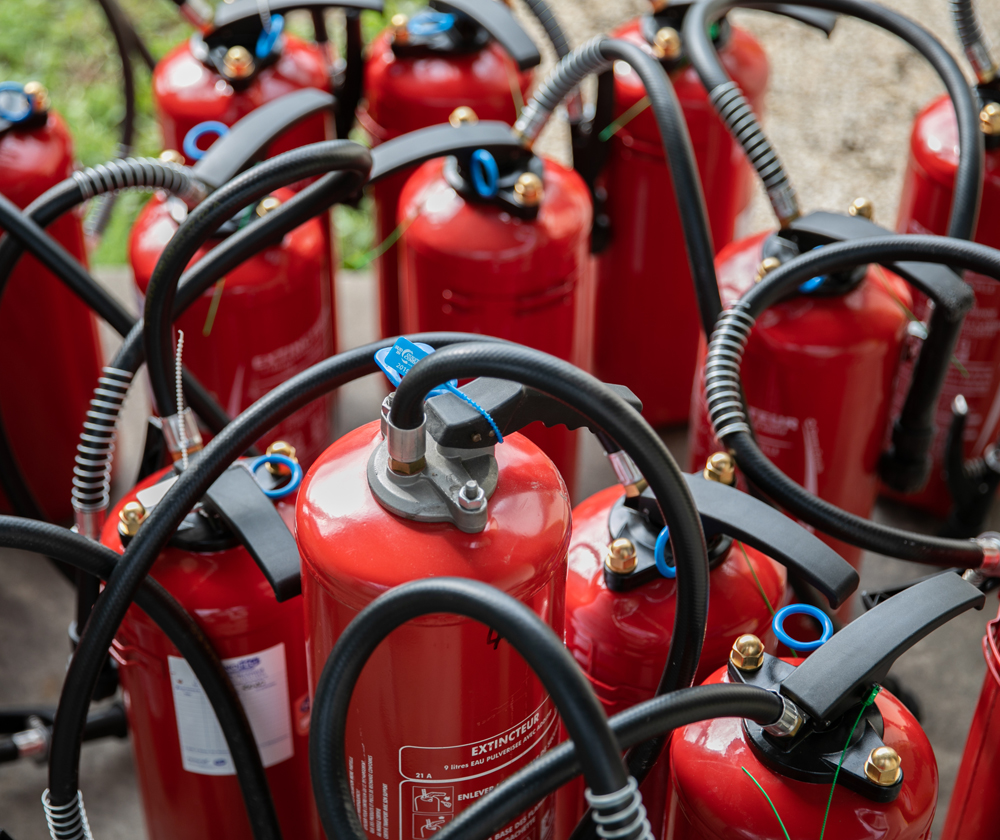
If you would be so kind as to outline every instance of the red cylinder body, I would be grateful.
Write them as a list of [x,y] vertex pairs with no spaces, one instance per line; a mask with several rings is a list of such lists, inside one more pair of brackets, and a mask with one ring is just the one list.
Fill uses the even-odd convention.
[[[495,205],[466,202],[443,177],[444,158],[427,162],[411,176],[400,197],[398,220],[413,219],[399,240],[400,293],[403,331],[452,330],[496,336],[542,350],[589,370],[593,328],[593,292],[589,237],[593,211],[587,187],[575,172],[545,160],[543,198],[536,220],[518,219]],[[576,461],[576,435],[562,427],[546,428],[535,422],[525,432],[553,459],[571,489],[574,485]]]
[[[277,603],[269,584],[244,547],[199,554],[169,546],[155,563],[151,575],[174,596],[202,628],[237,686],[261,753],[284,836],[321,839],[323,835],[311,793],[308,764],[309,699],[307,681],[302,598]],[[117,635],[111,651],[118,663],[148,835],[153,840],[182,837],[194,840],[235,840],[251,835],[238,782],[215,716],[190,669],[170,641],[139,608],[132,605]],[[116,506],[102,533],[102,543],[121,553],[117,514],[123,504],[135,498],[135,490]],[[283,517],[291,524],[293,506],[279,502]],[[143,482],[136,490],[154,483],[164,471]]]
[[[648,108],[629,121],[609,139],[608,159],[599,184],[607,191],[606,211],[612,223],[609,245],[597,256],[597,310],[601,323],[616,327],[595,330],[594,372],[603,381],[627,385],[642,400],[644,416],[654,427],[687,422],[697,357],[700,320],[676,201],[653,112]],[[755,177],[743,153],[715,111],[693,67],[687,65],[670,76],[686,120],[697,162],[716,249],[732,241],[737,217],[748,206]],[[751,35],[733,26],[731,37],[719,53],[727,72],[747,96],[755,112],[761,115],[769,70],[765,52]],[[638,75],[620,61],[615,68],[615,118],[620,117],[646,95]],[[622,27],[613,36],[647,47],[638,19]],[[623,340],[621,324],[628,324],[627,339]]]
[[[676,581],[663,578],[621,593],[610,590],[604,580],[604,560],[612,536],[609,530],[609,513],[622,494],[621,487],[610,487],[582,502],[573,510],[573,535],[570,546],[566,596],[566,645],[589,680],[608,717],[653,697],[666,661],[674,623]],[[724,560],[713,568],[710,579],[711,596],[706,636],[696,682],[703,680],[726,662],[734,640],[745,632],[757,635],[772,654],[778,648],[770,624],[772,612],[787,604],[785,568],[750,546],[745,546],[746,557],[735,542]],[[585,809],[582,780],[559,789],[559,838],[567,837]],[[663,814],[665,778],[661,761],[643,786],[643,801],[658,837]]]
[[[950,405],[957,394],[963,394],[968,405],[964,444],[965,458],[979,457],[997,440],[1000,422],[1000,283],[979,274],[967,271],[963,277],[975,292],[976,306],[967,314],[954,354],[961,366],[953,364],[949,369],[938,405],[936,420],[937,432],[932,450],[933,466],[928,484],[919,493],[901,497],[908,503],[941,516],[946,515],[951,505],[951,498],[943,476],[943,454],[951,418]],[[911,134],[910,151],[896,227],[899,232],[946,235],[958,158],[957,126],[951,101],[945,96],[933,102],[918,115]],[[975,241],[993,247],[1000,247],[1000,149],[986,151],[982,199]],[[927,301],[921,294],[916,302],[918,317],[926,317]]]
[[941,840],[987,840],[997,835],[997,820],[991,782],[1000,770],[1000,640],[1000,614],[997,619],[989,622],[982,642],[987,668],[980,696],[972,722],[950,802]]
[[[0,412],[14,455],[36,501],[50,520],[64,520],[73,514],[70,499],[76,446],[92,393],[100,373],[102,359],[95,322],[90,310],[33,257],[25,254],[12,272],[0,303],[0,359]],[[43,126],[28,128],[15,126],[0,134],[0,192],[20,208],[28,206],[34,199],[73,173],[72,140],[62,118],[50,110]],[[86,249],[79,215],[68,212],[46,229],[77,261],[86,266]],[[0,493],[0,511],[10,512],[8,501]]]
[[[747,742],[739,718],[722,718],[690,725],[674,732],[670,744],[670,778],[667,796],[669,806],[663,835],[676,840],[733,840],[751,837],[761,840],[782,840],[784,835],[766,798],[741,768],[748,770],[771,798],[791,838],[819,837],[831,785],[804,782],[781,776],[760,762]],[[838,785],[830,809],[824,836],[841,840],[860,840],[875,837],[885,840],[927,840],[930,836],[938,789],[937,765],[930,743],[912,714],[890,693],[882,689],[875,702],[884,719],[884,743],[899,752],[904,775],[901,791],[893,802],[880,804]],[[718,670],[707,682],[730,682],[725,669]]]
[[[903,307],[911,307],[910,289],[901,279],[875,266],[860,284],[844,296],[799,296],[770,308],[761,316],[749,338],[740,372],[757,441],[768,458],[789,477],[820,498],[866,519],[871,513],[878,490],[877,466],[890,424],[890,410],[908,322]],[[753,284],[766,232],[731,244],[720,252],[716,264],[723,303],[734,302]],[[704,349],[692,398],[689,458],[693,469],[703,467],[708,456],[721,448],[708,421],[703,385]],[[856,567],[860,563],[861,550],[820,534],[827,543]]]
[[[331,243],[326,215],[320,215],[287,234],[279,245],[270,247],[250,258],[212,286],[175,323],[185,334],[184,362],[232,417],[280,383],[336,352],[336,341]],[[164,198],[155,195],[142,211],[131,232],[129,254],[139,294],[143,295],[161,252],[178,227]],[[282,438],[295,446],[300,462],[308,466],[325,448],[332,436],[333,397],[327,397],[310,403],[274,428],[260,444]],[[279,190],[274,195],[284,201],[295,195],[289,190]],[[199,249],[192,262],[196,262],[208,249]]]
[[[179,45],[158,62],[152,77],[154,102],[165,148],[183,152],[183,139],[194,126],[207,121],[217,121],[230,126],[260,106],[293,91],[311,87],[327,91],[330,85],[325,59],[319,47],[285,34],[280,55],[276,62],[260,69],[248,86],[238,90],[212,68],[195,57],[188,42]],[[300,146],[328,139],[325,115],[320,114],[309,118],[291,129],[273,143],[267,152],[272,156]],[[195,162],[186,157],[188,165]]]
[[[469,619],[440,615],[407,622],[383,641],[368,662],[352,694],[345,741],[356,805],[368,837],[404,840],[429,838],[476,798],[550,747],[558,737],[558,720],[543,688],[519,655],[491,629]],[[296,524],[302,558],[311,687],[313,691],[333,644],[355,615],[382,592],[405,582],[433,576],[460,576],[487,582],[524,602],[560,635],[563,624],[566,558],[571,514],[566,488],[554,466],[531,442],[514,433],[496,448],[500,482],[489,503],[489,523],[483,533],[465,534],[450,524],[406,521],[383,509],[369,490],[366,468],[371,453],[381,441],[378,422],[358,428],[333,444],[308,472],[299,491]],[[551,830],[554,808],[551,796],[509,826],[511,840],[546,838]]]
[[[359,110],[358,119],[376,145],[418,129],[447,122],[452,111],[459,106],[470,106],[481,120],[500,120],[513,124],[517,116],[513,90],[518,90],[523,101],[533,78],[530,71],[521,72],[505,50],[492,39],[481,51],[465,54],[410,56],[398,57],[393,52],[391,30],[385,30],[369,46],[365,69],[365,101]],[[394,245],[376,260],[379,288],[381,336],[386,337],[401,333],[400,318],[398,252]],[[375,208],[376,242],[384,242],[396,228],[399,197],[409,173],[400,173],[378,183],[373,189]]]

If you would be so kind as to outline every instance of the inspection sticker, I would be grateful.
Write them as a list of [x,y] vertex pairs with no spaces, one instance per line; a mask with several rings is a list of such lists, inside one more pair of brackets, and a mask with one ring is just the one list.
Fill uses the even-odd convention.
[[[292,757],[294,752],[284,644],[280,644],[254,654],[222,660],[223,665],[239,696],[247,715],[264,767],[269,767]],[[169,656],[168,660],[183,768],[189,772],[207,775],[234,775],[236,770],[217,718],[201,685],[187,661],[181,657]]]

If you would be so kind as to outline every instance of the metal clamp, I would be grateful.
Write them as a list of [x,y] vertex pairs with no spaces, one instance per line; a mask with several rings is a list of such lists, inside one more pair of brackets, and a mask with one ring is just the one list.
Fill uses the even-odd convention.
[[779,719],[762,728],[765,732],[778,737],[791,737],[797,734],[804,721],[804,714],[795,703],[786,697],[780,695],[783,705],[783,709]]
[[405,475],[414,475],[422,471],[426,465],[426,449],[425,420],[416,429],[401,429],[393,425],[388,416],[385,417],[386,445],[389,468],[394,472]]

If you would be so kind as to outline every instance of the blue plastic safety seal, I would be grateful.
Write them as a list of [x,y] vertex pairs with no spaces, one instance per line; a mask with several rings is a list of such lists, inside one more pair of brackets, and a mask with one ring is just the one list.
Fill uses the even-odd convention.
[[407,31],[417,36],[430,36],[450,30],[455,25],[455,14],[426,10],[410,18],[407,24]]
[[[382,349],[376,352],[375,357],[376,363],[390,381],[394,387],[398,387],[403,378],[415,364],[436,350],[430,345],[412,342],[401,336],[392,347]],[[474,400],[457,388],[457,380],[452,380],[444,385],[433,389],[428,394],[428,398],[447,393],[453,394],[472,406],[488,421],[499,443],[503,443],[503,437],[493,418]]]
[[270,56],[282,33],[284,24],[284,20],[283,16],[279,14],[271,15],[270,22],[270,29],[260,33],[255,48],[255,56],[257,60],[262,60]]
[[676,577],[676,566],[668,564],[666,557],[666,550],[669,544],[669,526],[664,526],[658,535],[655,543],[654,552],[654,558],[656,567],[660,574],[665,578],[672,579]]
[[28,119],[34,111],[34,98],[24,91],[24,86],[16,82],[2,82],[0,86],[0,118],[12,124],[18,124]]
[[269,464],[283,466],[291,470],[291,477],[283,486],[270,490],[261,486],[262,491],[268,498],[275,500],[283,498],[293,493],[298,489],[303,477],[303,471],[298,462],[287,456],[275,453],[258,457],[250,464],[251,472],[255,474],[260,467]]
[[217,121],[206,121],[195,126],[188,132],[183,141],[183,153],[192,160],[200,160],[205,154],[207,150],[200,149],[197,142],[205,135],[214,134],[218,138],[227,135],[230,130],[225,124]]
[[[779,610],[772,619],[772,628],[777,639],[787,647],[795,651],[811,652],[816,650],[828,641],[834,633],[834,628],[831,619],[820,608],[807,604],[791,604]],[[784,630],[784,621],[790,616],[799,614],[807,615],[817,620],[821,626],[821,633],[820,638],[814,641],[799,641],[790,637]]]
[[495,159],[489,151],[480,148],[472,153],[470,163],[470,173],[473,186],[479,196],[483,198],[493,198],[498,194],[499,170]]

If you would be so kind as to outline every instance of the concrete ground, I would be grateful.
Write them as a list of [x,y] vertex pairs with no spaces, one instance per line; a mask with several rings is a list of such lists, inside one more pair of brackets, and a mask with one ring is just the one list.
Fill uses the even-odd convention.
[[[738,13],[733,17],[760,37],[770,55],[772,72],[765,124],[794,181],[805,209],[843,209],[858,195],[874,200],[878,221],[893,222],[912,118],[941,88],[916,55],[865,25],[842,20],[830,41],[802,26],[758,13]],[[38,557],[4,550],[0,559],[0,706],[56,702],[69,650],[65,632],[73,606],[71,588]],[[938,836],[985,669],[980,648],[984,625],[996,611],[996,596],[990,596],[985,612],[962,615],[903,656],[892,672],[921,702],[924,724],[936,752],[942,782],[934,836]],[[82,768],[83,789],[94,835],[102,840],[145,837],[129,745],[125,742],[105,742],[84,748]],[[0,766],[0,824],[17,840],[41,840],[48,835],[38,798],[46,785],[45,767],[23,763]],[[575,45],[646,10],[641,0],[551,0]],[[343,273],[338,284],[341,335],[345,348],[363,343],[375,334],[374,296],[370,275]],[[350,385],[340,403],[339,427],[342,432],[376,417],[381,394],[379,383],[371,379]],[[957,53],[944,0],[893,0],[887,4],[920,20]],[[123,477],[134,473],[146,396],[139,390],[132,399],[118,453]],[[585,438],[581,454],[579,499],[614,482],[597,445]],[[918,566],[866,555],[862,587],[876,588],[925,573]],[[931,532],[936,524],[883,504],[877,518]],[[770,227],[770,212],[760,193],[754,200],[750,229]],[[548,153],[564,156],[565,130],[554,124],[544,142]],[[101,277],[129,303],[127,272],[101,272]],[[1000,4],[982,9],[990,32],[1000,35]],[[672,431],[664,437],[683,464],[684,432]],[[994,509],[989,526],[1000,527],[1000,510]]]

